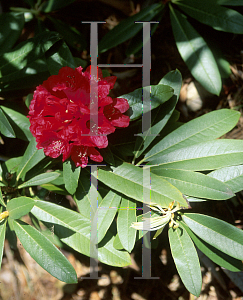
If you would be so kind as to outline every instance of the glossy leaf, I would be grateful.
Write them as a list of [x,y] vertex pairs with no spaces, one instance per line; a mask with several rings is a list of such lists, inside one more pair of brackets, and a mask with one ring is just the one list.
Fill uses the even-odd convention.
[[[52,225],[54,225],[54,232],[61,240],[61,241],[80,253],[90,256],[90,219],[81,215],[81,214],[54,204],[41,201],[37,201],[31,212],[39,219]],[[108,236],[106,242],[102,241],[103,245],[99,245],[98,252],[98,259],[102,262],[110,265],[117,266],[125,266],[131,264],[130,257],[127,252],[122,252],[117,250],[113,247],[113,243],[114,237]]]
[[6,136],[7,137],[11,138],[15,138],[16,137],[13,129],[3,112],[1,108],[0,109],[0,133]]
[[177,270],[180,276],[182,281],[189,292],[196,296],[200,295],[202,285],[202,281],[200,265],[198,256],[194,245],[190,237],[184,228],[180,226],[179,228],[175,229],[169,228],[169,239],[171,251]]
[[223,183],[223,182],[200,173],[185,170],[173,169],[159,169],[153,168],[152,172],[159,176],[161,176],[169,182],[184,194],[190,196],[198,197],[216,200],[225,200],[233,197],[234,194],[227,185]]
[[73,27],[68,25],[68,24],[63,22],[58,19],[48,16],[48,17],[53,23],[55,28],[61,35],[64,39],[68,45],[80,51],[86,47],[86,42],[84,37],[77,29]]
[[36,147],[37,144],[34,138],[32,136],[32,139],[27,148],[22,159],[18,168],[17,177],[17,182],[20,178],[23,179],[24,179],[25,175],[29,170],[35,166],[43,159],[44,159],[45,155],[42,148],[38,150]]
[[171,86],[174,90],[174,94],[171,99],[162,105],[161,105],[155,110],[155,114],[154,118],[151,123],[150,130],[143,134],[139,134],[139,136],[136,140],[135,148],[136,150],[134,157],[139,157],[143,153],[156,137],[164,127],[168,121],[172,114],[174,110],[179,97],[182,81],[181,73],[177,70],[170,72],[166,74],[164,78],[162,78],[159,84]]
[[1,106],[0,106],[8,118],[8,120],[10,123],[16,135],[16,137],[27,141],[27,140],[30,141],[33,137],[29,129],[30,125],[30,123],[27,117],[16,111],[7,107]]
[[234,10],[215,4],[210,1],[204,1],[184,0],[182,1],[178,1],[177,4],[184,12],[193,18],[200,22],[210,26],[217,30],[234,33],[235,34],[243,34],[243,17],[241,14]]
[[243,265],[242,261],[234,258],[228,255],[214,247],[207,243],[197,236],[188,228],[186,224],[183,224],[183,227],[187,232],[190,236],[197,248],[200,250],[209,258],[215,263],[222,267],[232,271],[234,272],[238,272],[243,270]]
[[55,32],[42,32],[34,37],[25,41],[21,43],[10,52],[6,53],[0,57],[0,73],[1,77],[15,72],[24,68],[29,64],[33,62],[37,59],[44,55],[45,52],[52,47],[53,44],[60,40],[60,36]]
[[[144,114],[150,110],[143,109],[142,97],[143,93],[143,89],[139,88],[132,92],[131,93],[120,96],[119,98],[123,98],[127,99],[128,102],[130,107],[127,113],[132,121],[138,118],[143,114]],[[162,85],[156,85],[149,87],[150,91],[151,91],[150,98],[151,102],[150,109],[151,110],[157,107],[170,99],[173,95],[173,88],[169,86],[164,85],[160,84]]]
[[67,45],[62,41],[58,43],[56,43],[53,47],[50,52],[46,53],[46,60],[48,68],[52,76],[53,75],[57,75],[60,69],[65,66],[68,66],[74,69],[76,66],[76,64],[71,52]]
[[171,21],[173,32],[177,47],[184,61],[188,67],[195,79],[200,82],[203,87],[210,92],[217,95],[220,93],[222,86],[220,75],[217,64],[211,51],[204,39],[198,33],[194,28],[187,20],[185,16],[175,9],[170,5],[170,13]]
[[80,175],[81,167],[76,167],[73,161],[71,160],[66,160],[63,164],[63,177],[65,185],[66,190],[72,195],[74,194],[77,188],[78,184],[79,177]]
[[134,247],[136,238],[136,229],[132,228],[131,225],[134,222],[136,222],[136,203],[128,199],[123,197],[121,203],[118,213],[117,222],[117,229],[119,238],[123,248],[129,252],[131,252]]
[[77,205],[81,215],[90,220],[91,210],[92,208],[92,213],[94,214],[94,208],[95,210],[97,209],[92,207],[92,195],[94,195],[94,190],[98,192],[98,204],[101,203],[102,199],[99,192],[95,186],[93,184],[91,185],[90,175],[88,176],[84,176],[82,175],[79,181],[77,190],[74,196],[74,199]]
[[223,182],[227,184],[235,194],[243,189],[243,165],[238,165],[240,166],[234,166],[222,168],[214,171],[208,174],[208,175],[210,178],[214,178]]
[[22,196],[24,197],[19,197],[11,199],[7,204],[7,207],[6,207],[9,213],[9,217],[13,219],[18,219],[29,213],[33,207],[35,203],[33,199],[28,197],[26,197]]
[[51,183],[46,183],[48,184],[42,184],[41,187],[45,189],[54,193],[57,193],[63,195],[69,195],[69,193],[64,189],[64,185],[63,188],[55,185]]
[[18,39],[24,26],[25,21],[23,13],[16,13],[12,12],[8,13],[5,12],[0,15],[0,55],[1,55],[10,50],[15,43]]
[[5,239],[6,227],[6,222],[7,224],[6,220],[5,220],[1,222],[0,225],[0,267],[1,269],[2,261],[4,246]]
[[5,207],[6,207],[6,205],[4,201],[1,188],[0,189],[0,204]]
[[141,24],[136,24],[133,22],[142,21],[150,21],[163,10],[164,5],[159,3],[157,3],[145,8],[138,13],[122,21],[115,27],[105,35],[98,45],[98,49],[99,53],[105,52],[106,51],[122,43],[136,35],[142,28],[144,26]]
[[211,141],[200,143],[195,145],[182,148],[160,156],[159,158],[153,160],[152,163],[157,165],[151,167],[151,170],[155,168],[171,168],[189,170],[199,171],[206,170],[212,170],[228,166],[235,165],[239,165],[243,160],[243,140],[236,140],[218,139],[220,140]]
[[27,181],[18,186],[19,190],[21,188],[32,186],[35,186],[40,185],[51,182],[56,179],[56,178],[60,176],[60,174],[56,172],[47,172],[49,173],[45,173],[38,175]]
[[99,168],[98,175],[99,180],[111,188],[133,199],[137,200],[141,202],[150,203],[155,203],[163,207],[167,207],[172,201],[176,201],[180,203],[184,206],[187,206],[187,202],[183,197],[180,191],[178,190],[167,181],[158,176],[154,174],[150,173],[150,177],[151,183],[145,183],[149,187],[148,189],[151,199],[144,199],[143,194],[146,190],[146,186],[143,186],[143,181],[144,171],[143,169],[130,164],[124,162],[116,167],[111,167],[112,171],[106,171]]
[[25,249],[36,262],[43,268],[53,276],[58,279],[67,283],[77,283],[77,275],[72,265],[67,259],[48,239],[32,226],[26,223],[19,220],[14,221],[14,228],[17,235],[21,243]]
[[113,221],[119,207],[121,199],[121,196],[117,194],[110,190],[108,193],[102,200],[99,204],[98,211],[98,225],[97,229],[98,233],[98,242],[100,242],[104,237],[111,225]]
[[232,6],[243,6],[243,0],[216,0],[216,3],[221,5]]
[[243,258],[243,231],[230,224],[218,219],[208,216],[200,214],[192,213],[185,213],[182,217],[184,221],[193,232],[199,237],[209,244],[232,257],[242,260]]
[[211,112],[188,122],[170,133],[150,150],[145,156],[146,160],[150,161],[161,156],[181,148],[194,145],[201,142],[213,140],[223,135],[232,129],[236,125],[238,121],[240,116],[239,112],[231,110],[225,109],[220,110]]

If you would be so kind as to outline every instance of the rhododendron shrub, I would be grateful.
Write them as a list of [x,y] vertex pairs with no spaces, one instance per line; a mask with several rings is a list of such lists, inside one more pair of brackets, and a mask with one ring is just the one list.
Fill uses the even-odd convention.
[[129,117],[123,114],[129,109],[129,105],[126,99],[122,98],[117,98],[113,99],[108,95],[110,91],[114,86],[116,79],[115,75],[103,78],[101,70],[98,68],[98,121],[97,134],[91,134],[90,127],[91,122],[90,117],[90,82],[97,79],[91,78],[90,68],[84,72],[81,66],[74,70],[69,67],[62,67],[57,75],[53,75],[36,88],[33,98],[30,105],[29,118],[31,124],[30,131],[36,139],[38,149],[43,148],[46,155],[51,157],[56,158],[62,155],[62,162],[71,157],[77,166],[85,167],[88,162],[88,157],[92,160],[98,162],[102,162],[103,158],[97,149],[106,148],[108,144],[107,136],[115,131],[117,127],[127,127],[130,121]]

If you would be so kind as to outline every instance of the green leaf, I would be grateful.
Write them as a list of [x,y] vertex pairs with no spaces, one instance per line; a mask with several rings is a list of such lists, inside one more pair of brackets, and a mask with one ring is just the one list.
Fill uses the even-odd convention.
[[[62,242],[66,244],[75,250],[85,255],[90,256],[90,219],[81,215],[81,214],[54,204],[43,201],[36,200],[35,206],[33,208],[31,212],[39,219],[52,225],[54,225],[54,233],[60,238]],[[116,250],[113,246],[113,242],[114,238],[109,235],[106,235],[106,242],[102,240],[102,245],[99,245],[98,252],[98,259],[102,262],[110,265],[117,266],[125,266],[131,263],[130,257],[127,252],[123,252]]]
[[61,41],[55,44],[46,54],[46,60],[48,68],[51,74],[54,75],[58,74],[58,73],[61,68],[66,66],[70,67],[74,69],[76,66],[76,64],[71,52],[65,42]]
[[87,45],[86,41],[84,37],[77,29],[73,27],[68,25],[68,24],[63,22],[58,19],[53,18],[49,16],[48,17],[53,23],[55,28],[60,34],[64,39],[68,45],[79,51],[79,52],[83,50]]
[[[131,93],[120,96],[119,98],[123,98],[127,99],[128,102],[130,107],[127,113],[132,121],[138,118],[143,114],[144,114],[149,111],[149,109],[143,109],[142,97],[143,93],[143,88],[139,88],[132,92]],[[157,107],[170,99],[173,95],[173,88],[169,86],[164,85],[160,84],[162,85],[152,85],[149,87],[145,87],[145,89],[149,89],[151,91],[150,98],[151,102],[150,103],[150,111],[151,110]]]
[[6,53],[0,57],[0,73],[1,77],[15,72],[22,69],[42,56],[43,56],[46,51],[51,48],[53,44],[60,40],[60,36],[55,32],[42,32],[34,37],[25,41],[21,43],[10,52]]
[[240,116],[239,112],[231,110],[225,109],[220,110],[211,112],[195,119],[181,126],[169,134],[152,148],[145,156],[146,160],[150,161],[181,148],[195,145],[195,144],[213,140],[223,135],[232,129],[236,125],[238,121]]
[[150,131],[150,135],[148,135],[149,131],[144,134],[139,135],[139,136],[136,140],[135,148],[136,150],[134,158],[139,157],[143,153],[156,137],[164,127],[168,121],[172,114],[174,110],[179,97],[182,81],[181,73],[177,70],[170,72],[166,74],[164,78],[162,78],[159,84],[171,86],[174,90],[174,94],[171,99],[164,104],[159,106],[159,108],[155,110],[155,114],[154,119],[152,119]]
[[127,198],[122,198],[121,204],[119,210],[117,220],[117,229],[119,238],[123,248],[129,252],[131,252],[134,247],[136,238],[136,234],[137,230],[131,227],[131,223],[136,222],[136,203],[135,203]]
[[203,174],[196,172],[184,170],[174,169],[157,169],[155,168],[151,170],[154,174],[161,176],[169,182],[184,194],[190,196],[198,197],[216,200],[225,200],[233,197],[234,194],[227,185],[220,181]]
[[[142,30],[136,34],[131,40],[125,53],[128,58],[131,54],[139,55],[139,51],[142,50],[144,44],[143,37],[143,30]],[[154,33],[159,25],[160,20],[161,21],[163,14],[162,10],[161,12],[154,16],[153,20],[155,20],[159,23],[153,24],[151,24],[150,36],[151,38]]]
[[117,194],[110,190],[108,193],[102,200],[99,204],[98,209],[98,225],[97,229],[98,233],[98,242],[100,242],[104,237],[111,225],[117,212],[121,200],[121,196],[117,195]]
[[41,7],[41,11],[47,13],[55,11],[65,7],[69,5],[75,1],[76,0],[47,0]]
[[63,195],[69,195],[69,193],[63,188],[55,185],[51,183],[47,183],[49,184],[42,184],[41,187],[45,189],[54,193],[60,194]]
[[49,173],[44,173],[36,176],[26,182],[25,182],[18,186],[18,189],[24,188],[25,187],[41,185],[47,183],[48,183],[54,180],[58,177],[60,176],[60,174],[56,172],[47,172]]
[[202,281],[200,265],[197,253],[193,243],[190,237],[184,228],[180,227],[176,229],[170,228],[169,231],[169,239],[172,255],[178,272],[180,276],[182,281],[189,292],[196,296],[200,295],[202,285]]
[[6,205],[3,198],[2,193],[1,187],[0,189],[0,204],[5,207],[6,207]]
[[18,197],[12,199],[7,203],[7,207],[6,207],[9,213],[9,217],[13,219],[18,219],[29,213],[33,207],[35,203],[34,200],[28,197]]
[[145,8],[138,13],[122,21],[110,31],[105,35],[98,45],[98,49],[99,53],[105,52],[106,51],[122,43],[136,35],[142,28],[144,26],[141,24],[137,24],[133,22],[142,21],[150,21],[157,15],[162,12],[164,5],[161,3],[157,3]]
[[234,166],[222,168],[214,171],[208,174],[207,176],[214,178],[218,180],[222,181],[227,184],[234,193],[236,193],[242,190],[243,188],[243,165],[238,165],[240,166]]
[[167,207],[172,201],[176,201],[183,205],[183,206],[187,206],[187,202],[183,197],[180,191],[178,190],[167,181],[158,176],[154,174],[150,173],[150,177],[151,183],[145,183],[150,187],[149,191],[151,199],[144,199],[143,195],[144,191],[147,187],[143,185],[144,170],[141,168],[125,162],[116,167],[111,167],[112,171],[110,171],[99,169],[98,172],[98,179],[105,184],[116,191],[121,193],[133,199],[146,203],[154,203],[159,205],[163,207]]
[[184,0],[182,1],[178,1],[177,4],[184,12],[193,18],[200,22],[210,26],[217,30],[234,33],[235,34],[243,34],[243,17],[241,14],[234,10],[212,3],[212,1],[204,1]]
[[213,94],[219,95],[221,90],[222,86],[220,75],[216,62],[212,53],[204,39],[198,33],[187,20],[185,16],[175,9],[170,5],[170,14],[173,32],[177,47],[179,52],[195,79],[200,82],[203,87],[207,90]]
[[239,165],[243,160],[243,140],[235,140],[219,139],[219,140],[204,142],[194,145],[182,148],[160,156],[159,158],[153,160],[152,163],[157,166],[151,166],[151,171],[155,168],[169,168],[189,170],[198,171],[208,170],[212,170],[220,168],[227,166],[235,165]]
[[216,3],[221,5],[232,6],[243,6],[243,0],[216,0]]
[[197,248],[200,250],[208,257],[214,262],[220,266],[229,270],[233,272],[238,272],[243,270],[243,265],[242,261],[234,258],[226,254],[214,247],[204,241],[200,238],[195,235],[187,226],[186,224],[183,224],[183,227],[187,232],[190,236]]
[[2,106],[0,106],[3,111],[6,115],[16,135],[16,137],[27,141],[30,141],[33,137],[29,129],[30,125],[30,123],[27,117],[16,111],[12,109]]
[[81,170],[81,167],[76,167],[73,161],[69,159],[70,160],[66,160],[63,164],[63,177],[65,185],[66,190],[72,195],[74,194],[77,188],[78,184],[78,182]]
[[91,184],[90,176],[82,175],[79,181],[77,190],[74,196],[74,199],[82,216],[89,219],[90,221],[91,209],[92,209],[92,213],[95,213],[96,208],[92,207],[92,200],[91,198],[94,190],[98,192],[98,204],[101,203],[102,199],[99,192],[97,191],[97,187]]
[[25,21],[23,13],[15,13],[11,12],[9,13],[2,13],[0,16],[0,55],[4,54],[6,52],[12,48],[12,47],[18,39],[24,26]]
[[32,136],[32,139],[29,144],[20,163],[17,174],[17,182],[19,179],[23,179],[24,181],[25,175],[26,173],[35,166],[43,159],[44,159],[45,155],[42,148],[38,150],[36,147],[37,144],[34,138]]
[[30,255],[39,265],[53,276],[62,281],[69,283],[77,283],[77,275],[72,265],[62,253],[43,235],[33,227],[28,224],[23,222],[17,219],[14,223],[14,228],[17,235],[21,243],[25,249]]
[[16,137],[13,129],[8,120],[5,116],[1,108],[0,109],[0,133],[6,136],[7,137],[11,138],[15,138]]
[[234,226],[223,221],[212,217],[200,214],[192,213],[185,213],[182,217],[184,221],[193,232],[199,237],[209,244],[232,257],[242,260],[243,258],[243,231],[239,229]]
[[0,225],[0,267],[1,269],[2,261],[4,246],[5,239],[6,227],[6,222],[7,224],[6,220],[5,220],[1,222]]

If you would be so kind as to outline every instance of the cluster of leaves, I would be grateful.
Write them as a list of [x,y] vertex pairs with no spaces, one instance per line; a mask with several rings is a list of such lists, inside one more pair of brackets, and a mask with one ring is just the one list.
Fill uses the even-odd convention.
[[[215,30],[236,34],[243,34],[243,16],[236,10],[228,7],[239,7],[243,5],[242,0],[207,0],[203,1],[185,0],[173,0],[169,1],[163,1],[167,4],[159,3],[153,4],[145,8],[135,15],[126,19],[121,22],[112,30],[106,34],[99,44],[99,52],[101,53],[131,38],[126,55],[135,54],[141,50],[142,46],[142,24],[136,24],[135,21],[163,21],[163,15],[169,12],[174,37],[179,53],[194,77],[204,88],[213,94],[219,95],[222,88],[222,82],[221,77],[226,78],[230,75],[230,69],[229,64],[223,56],[218,46],[214,44],[208,35],[208,25]],[[158,24],[151,24],[151,35],[155,32]],[[200,30],[200,23],[205,25]]]
[[[198,248],[217,264],[232,271],[242,271],[243,231],[221,220],[205,215],[190,211],[188,203],[230,199],[242,189],[243,177],[243,140],[217,139],[235,127],[240,116],[238,112],[225,109],[209,113],[185,124],[178,123],[179,113],[175,110],[182,83],[180,71],[170,71],[157,85],[151,87],[151,129],[142,133],[142,115],[146,113],[143,109],[141,88],[120,97],[128,99],[130,107],[129,114],[132,125],[111,136],[108,148],[102,150],[105,167],[101,165],[83,169],[76,168],[71,161],[54,160],[45,156],[42,150],[37,150],[36,143],[29,130],[29,122],[26,116],[5,106],[0,106],[0,133],[5,137],[22,139],[29,142],[24,154],[7,160],[0,165],[0,201],[1,207],[0,220],[0,255],[2,259],[5,236],[14,245],[18,237],[23,246],[36,261],[51,274],[60,280],[70,283],[77,281],[77,276],[72,266],[55,245],[61,246],[64,244],[81,253],[98,259],[105,264],[122,267],[131,264],[129,253],[134,249],[135,243],[145,235],[147,230],[135,230],[130,224],[143,220],[140,209],[143,204],[158,206],[166,210],[175,202],[184,208],[170,216],[179,226],[166,226],[170,219],[165,220],[158,211],[150,216],[151,225],[155,217],[161,219],[161,223],[168,232],[171,251],[179,274],[187,289],[194,295],[200,295],[202,281],[199,261],[196,248]],[[65,66],[76,67],[81,61],[75,58],[67,45],[57,32],[44,31],[12,48],[17,40],[24,25],[24,12],[1,14],[1,24],[5,25],[0,41],[5,47],[0,57],[1,85],[2,94],[7,98],[8,92],[33,87]],[[72,195],[77,209],[68,208],[45,199],[46,191],[64,195]],[[46,1],[40,8],[46,12],[57,5],[63,5],[64,1]],[[170,4],[171,14],[179,19],[175,6],[189,1],[186,0]],[[92,231],[96,233],[98,246],[97,255],[91,251],[95,244],[92,238]],[[144,175],[149,168],[151,183],[144,183]],[[136,20],[151,20],[151,12],[141,18],[137,15]],[[162,12],[163,4],[155,4],[157,14]],[[144,197],[146,188],[149,189],[150,198]],[[31,98],[29,94],[26,101],[28,107]],[[22,220],[27,213],[30,219]],[[29,0],[30,5],[35,6],[34,1]],[[95,224],[95,228],[91,228],[91,224]]]

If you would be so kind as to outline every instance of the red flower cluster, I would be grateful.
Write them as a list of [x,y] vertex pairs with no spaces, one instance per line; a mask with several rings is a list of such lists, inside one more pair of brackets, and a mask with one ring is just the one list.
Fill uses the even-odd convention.
[[79,67],[74,70],[69,67],[62,67],[57,75],[51,76],[35,89],[33,99],[30,104],[29,119],[31,124],[30,129],[37,142],[37,149],[43,148],[46,155],[55,158],[63,154],[62,162],[71,157],[77,166],[85,167],[88,162],[88,157],[94,161],[99,162],[103,161],[103,157],[99,153],[96,148],[106,148],[108,145],[107,135],[114,132],[117,127],[128,127],[130,118],[122,114],[129,109],[129,105],[126,99],[118,98],[113,99],[107,95],[114,85],[116,80],[116,76],[103,77],[100,68],[98,71],[98,135],[90,135],[90,82],[91,78],[90,69],[82,73],[82,67]]

